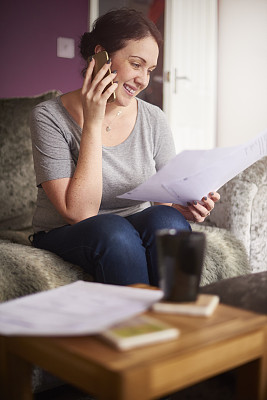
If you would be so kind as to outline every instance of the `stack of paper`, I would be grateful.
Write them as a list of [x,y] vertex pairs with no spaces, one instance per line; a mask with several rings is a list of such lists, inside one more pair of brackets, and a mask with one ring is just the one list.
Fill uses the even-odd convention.
[[51,290],[23,297],[0,304],[0,334],[7,335],[62,335],[72,335],[93,334],[101,332],[113,325],[131,317],[141,313],[150,308],[153,303],[161,299],[163,295],[162,291],[158,290],[140,289],[136,288],[77,281],[77,282]]
[[134,189],[117,197],[128,199],[148,201],[173,203],[185,205],[194,200],[200,200],[211,191],[216,191],[227,182],[248,167],[261,158],[267,155],[267,131],[265,131],[246,143],[239,146],[220,148],[216,148],[209,150],[190,150],[181,152],[164,167],[145,182]]

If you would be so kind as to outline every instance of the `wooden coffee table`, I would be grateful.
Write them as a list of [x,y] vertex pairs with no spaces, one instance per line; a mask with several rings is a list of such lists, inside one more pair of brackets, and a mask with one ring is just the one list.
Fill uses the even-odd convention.
[[1,361],[0,365],[1,379],[1,399],[15,400],[22,399],[32,399],[31,386],[31,365],[36,364],[69,383],[103,400],[144,400],[153,399],[184,388],[234,368],[238,368],[240,382],[238,394],[240,399],[267,400],[267,317],[220,304],[213,315],[209,318],[166,315],[153,313],[153,315],[178,327],[182,333],[178,339],[164,343],[148,346],[123,353],[115,350],[95,336],[81,337],[1,337]]

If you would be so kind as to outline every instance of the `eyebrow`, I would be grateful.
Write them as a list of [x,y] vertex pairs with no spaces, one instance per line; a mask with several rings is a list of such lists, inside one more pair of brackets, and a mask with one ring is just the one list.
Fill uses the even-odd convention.
[[[143,61],[144,64],[147,64],[147,61],[141,57],[140,56],[130,55],[129,58],[132,57],[137,58]],[[149,68],[156,68],[157,66],[158,65],[154,65]]]

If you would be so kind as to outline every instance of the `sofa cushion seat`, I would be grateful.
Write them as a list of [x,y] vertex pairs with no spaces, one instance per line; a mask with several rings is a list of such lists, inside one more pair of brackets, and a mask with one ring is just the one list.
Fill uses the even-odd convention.
[[[66,262],[56,255],[50,252],[32,247],[28,239],[31,230],[16,231],[6,230],[0,231],[0,252],[1,256],[0,273],[0,301],[6,301],[18,297],[37,292],[51,289],[79,280],[86,280],[91,281],[93,278],[79,267]],[[246,274],[250,272],[250,269],[247,256],[242,243],[226,230],[214,227],[206,227],[196,224],[192,224],[192,229],[196,231],[204,231],[206,235],[206,251],[200,285],[203,286],[224,279]]]
[[267,315],[267,271],[255,273],[223,280],[219,282],[215,282],[200,289],[202,293],[211,294],[217,294],[220,298],[220,302],[228,305]]
[[220,280],[246,274],[252,271],[249,264],[248,257],[243,243],[239,240],[231,233],[225,229],[207,226],[200,224],[195,224],[191,223],[192,229],[194,231],[204,232],[206,236],[206,249],[200,285],[204,286]]
[[0,302],[9,300],[26,295],[54,288],[71,283],[78,280],[91,280],[90,275],[85,273],[82,269],[77,266],[66,262],[56,255],[48,251],[37,249],[33,247],[15,243],[5,240],[0,240],[0,252],[1,256],[0,273]]

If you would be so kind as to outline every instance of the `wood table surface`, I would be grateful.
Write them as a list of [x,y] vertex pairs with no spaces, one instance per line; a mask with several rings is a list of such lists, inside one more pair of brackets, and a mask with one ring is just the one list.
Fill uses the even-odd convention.
[[31,366],[36,364],[69,383],[95,396],[101,400],[144,400],[153,399],[187,387],[206,379],[237,367],[239,373],[238,398],[245,400],[267,400],[267,316],[262,315],[220,304],[211,317],[198,317],[171,315],[149,312],[145,313],[167,322],[180,329],[180,336],[176,339],[167,342],[121,352],[113,348],[97,336],[65,337],[0,337],[0,388],[1,398],[11,400],[32,399],[31,386]]

